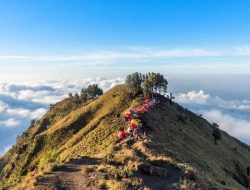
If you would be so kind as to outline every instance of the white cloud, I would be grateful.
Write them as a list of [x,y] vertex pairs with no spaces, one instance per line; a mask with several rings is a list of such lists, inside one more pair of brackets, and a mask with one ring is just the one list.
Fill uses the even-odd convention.
[[204,111],[203,113],[204,117],[208,119],[209,121],[218,123],[221,129],[227,132],[233,136],[239,138],[241,138],[250,139],[250,121],[245,120],[241,119],[238,119],[226,114],[223,114],[221,111],[217,110],[211,110],[209,111]]
[[250,46],[249,45],[246,45],[242,46],[238,46],[232,49],[234,49],[234,54],[241,56],[246,56],[250,55]]
[[187,93],[184,93],[178,94],[177,98],[176,96],[176,101],[180,103],[190,103],[190,102],[198,104],[203,104],[207,103],[207,101],[210,97],[210,95],[206,94],[205,94],[203,90],[201,90],[197,92],[195,91],[191,91]]
[[26,61],[32,62],[36,61],[41,62],[65,62],[63,61],[70,62],[76,62],[97,63],[110,62],[122,60],[140,59],[157,58],[162,58],[185,57],[190,57],[213,56],[219,56],[218,52],[195,48],[191,49],[163,49],[141,48],[131,48],[121,51],[102,51],[88,52],[76,55],[67,55],[45,56],[23,56],[9,55],[11,56],[1,55],[0,57],[0,61],[23,61],[28,62]]
[[43,108],[39,108],[31,112],[30,117],[30,119],[40,119],[47,111],[48,110]]
[[213,48],[208,49],[204,48],[179,48],[171,49],[151,47],[126,47],[118,48],[121,50],[99,50],[89,51],[77,54],[59,55],[0,55],[0,62],[12,61],[25,62],[54,62],[59,63],[64,62],[85,63],[85,65],[93,65],[103,63],[110,64],[114,62],[121,61],[136,60],[145,61],[148,59],[176,58],[193,57],[213,57],[236,56],[250,56],[250,45],[244,45],[240,46],[219,49]]
[[20,121],[15,119],[16,118],[9,118],[9,119],[1,121],[0,119],[0,126],[7,127],[8,128],[17,127],[20,123]]
[[[0,148],[0,154],[5,152],[4,148],[11,144],[15,143],[13,136],[19,135],[22,131],[26,130],[29,124],[31,119],[38,119],[42,117],[48,110],[49,104],[58,102],[67,97],[69,92],[74,92],[72,93],[80,92],[81,89],[88,86],[90,84],[96,83],[105,91],[116,85],[124,82],[124,78],[104,79],[106,78],[97,77],[95,78],[88,78],[76,80],[68,81],[63,80],[51,81],[32,82],[26,83],[0,83]],[[4,135],[1,131],[4,130]]]
[[11,116],[18,116],[24,118],[28,117],[29,116],[31,111],[27,109],[21,108],[11,108],[9,106],[7,110],[6,108],[6,113]]
[[53,104],[60,101],[66,97],[67,97],[69,92],[75,93],[77,92],[79,93],[82,88],[86,87],[90,84],[96,83],[105,91],[116,85],[124,82],[124,78],[107,79],[99,77],[95,78],[89,78],[70,81],[59,80],[57,81],[50,81],[34,82],[22,84],[14,83],[0,83],[0,125],[7,127],[16,127],[20,122],[25,121],[32,119],[38,119],[42,117],[46,112],[49,106],[49,104]]
[[237,100],[225,100],[217,96],[212,96],[206,93],[202,90],[198,91],[190,91],[186,93],[180,93],[176,95],[175,101],[181,104],[191,104],[189,103],[197,104],[201,104],[206,105],[212,108],[227,109],[242,111],[250,111],[250,101],[245,100],[241,101]]
[[0,102],[0,113],[4,112],[7,108],[7,105],[1,101]]
[[[19,84],[17,83],[13,84],[7,83],[0,83],[0,94],[8,96],[13,98],[17,100],[25,100],[43,104],[48,105],[52,103],[55,103],[61,100],[67,96],[69,92],[80,92],[81,89],[88,86],[90,84],[96,83],[97,84],[106,91],[108,89],[116,85],[124,82],[124,78],[106,79],[99,77],[94,78],[90,78],[68,81],[63,80],[53,81],[47,81],[32,83]],[[2,107],[0,103],[0,110],[4,108]]]
[[4,153],[6,153],[11,147],[12,146],[8,146],[4,147]]
[[250,101],[246,100],[241,101],[239,100],[225,100],[217,96],[212,96],[208,94],[201,90],[199,91],[189,91],[191,92],[177,94],[176,98],[175,100],[189,109],[196,113],[203,114],[204,118],[209,120],[211,122],[215,122],[219,124],[221,129],[225,130],[227,132],[231,135],[238,138],[243,140],[250,139],[250,122],[249,118],[250,110]]

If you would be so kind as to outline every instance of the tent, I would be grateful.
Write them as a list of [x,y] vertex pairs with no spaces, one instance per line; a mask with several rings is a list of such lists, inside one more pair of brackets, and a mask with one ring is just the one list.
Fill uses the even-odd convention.
[[125,131],[123,130],[122,130],[118,132],[118,137],[121,138],[126,138],[127,136]]

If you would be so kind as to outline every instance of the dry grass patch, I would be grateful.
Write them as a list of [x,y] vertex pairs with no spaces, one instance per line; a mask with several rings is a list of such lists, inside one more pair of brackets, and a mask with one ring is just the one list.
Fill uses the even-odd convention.
[[96,170],[96,166],[86,166],[88,165],[84,166],[81,168],[81,171],[84,173],[90,173],[95,171]]

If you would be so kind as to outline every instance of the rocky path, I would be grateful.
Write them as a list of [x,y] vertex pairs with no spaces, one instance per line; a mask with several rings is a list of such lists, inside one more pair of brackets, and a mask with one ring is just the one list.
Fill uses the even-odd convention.
[[44,176],[38,180],[38,184],[35,189],[40,190],[83,190],[87,189],[91,190],[95,190],[95,178],[88,177],[82,172],[81,167],[85,165],[93,165],[98,163],[99,161],[95,159],[89,158],[82,158],[77,160],[73,160],[65,165],[63,168],[58,169],[58,170]]

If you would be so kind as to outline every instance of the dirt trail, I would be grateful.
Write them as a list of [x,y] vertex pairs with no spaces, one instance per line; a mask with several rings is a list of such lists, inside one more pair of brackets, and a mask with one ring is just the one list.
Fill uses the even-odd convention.
[[[82,166],[87,165],[95,165],[101,162],[96,159],[85,157],[77,160],[73,160],[65,165],[63,168],[58,169],[58,170],[44,176],[38,180],[38,185],[34,188],[37,190],[98,190],[97,186],[99,178],[105,178],[104,173],[97,172],[93,175],[84,174],[81,170]],[[141,171],[134,172],[134,176],[142,179],[145,186],[152,190],[172,190],[172,185],[178,182],[180,178],[181,174],[181,170],[168,166],[164,168],[166,168],[168,172],[167,177],[161,177],[153,175],[148,175]]]
[[84,158],[79,159],[77,160],[73,160],[65,165],[64,167],[59,169],[55,171],[50,174],[43,176],[40,180],[39,178],[38,184],[35,189],[38,190],[83,190],[87,189],[92,190],[96,190],[95,183],[95,178],[91,178],[84,175],[80,168],[85,165],[93,165],[98,163],[99,161],[96,159],[84,157]]
[[173,185],[179,182],[181,175],[181,171],[178,169],[171,167],[164,167],[167,169],[168,173],[166,177],[161,177],[153,175],[148,175],[140,171],[135,174],[139,177],[143,179],[144,183],[145,186],[151,190],[171,190],[176,188],[173,188]]

